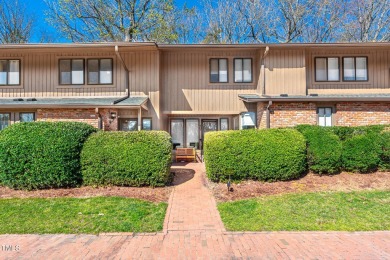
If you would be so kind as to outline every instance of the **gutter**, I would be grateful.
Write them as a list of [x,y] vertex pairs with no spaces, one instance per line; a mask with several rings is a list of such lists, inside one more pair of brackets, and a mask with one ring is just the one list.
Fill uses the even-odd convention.
[[119,60],[120,60],[122,65],[126,72],[126,76],[125,80],[126,88],[127,95],[121,98],[114,101],[113,102],[112,104],[114,105],[123,101],[124,100],[128,99],[130,96],[130,87],[129,83],[130,81],[129,76],[130,78],[130,72],[127,66],[119,52],[119,48],[117,44],[115,47],[115,53]]
[[269,101],[267,106],[266,109],[267,114],[266,117],[266,128],[268,128],[269,130],[270,126],[270,111],[269,107],[272,105],[272,101]]
[[240,96],[240,100],[241,100],[248,103],[263,102],[267,101],[280,102],[291,102],[295,101],[306,102],[312,102],[325,101],[329,102],[336,101],[343,101],[347,102],[358,101],[375,101],[390,102],[390,97],[294,97],[288,98],[278,97],[274,97],[252,98],[241,98]]

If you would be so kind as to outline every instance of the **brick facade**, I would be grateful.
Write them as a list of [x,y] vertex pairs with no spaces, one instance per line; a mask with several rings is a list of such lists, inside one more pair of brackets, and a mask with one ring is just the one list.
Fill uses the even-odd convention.
[[[335,108],[335,112],[333,116],[333,125],[340,126],[357,126],[379,124],[390,124],[390,102],[340,102],[333,105],[326,105],[309,102],[274,102],[270,107],[270,124],[271,128],[290,127],[301,124],[317,125],[317,107],[332,106]],[[266,128],[267,109],[268,103],[264,102],[259,102],[257,108],[257,119],[259,128]]]
[[[36,121],[66,121],[83,122],[91,125],[98,128],[99,116],[96,112],[94,108],[86,109],[75,109],[57,108],[49,109],[43,108],[45,109],[38,109],[36,115]],[[112,120],[109,115],[113,112],[118,115],[118,110],[114,109],[99,109],[99,113],[103,120],[103,129],[107,131],[114,131],[118,130],[118,121],[117,117]]]

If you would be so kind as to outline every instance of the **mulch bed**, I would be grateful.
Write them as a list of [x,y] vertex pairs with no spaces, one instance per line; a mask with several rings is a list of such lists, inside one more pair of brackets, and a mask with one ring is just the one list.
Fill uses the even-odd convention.
[[226,183],[214,183],[209,181],[208,184],[218,202],[241,200],[268,195],[272,195],[290,193],[313,192],[324,191],[350,191],[375,189],[380,190],[390,190],[390,172],[379,172],[368,174],[356,174],[342,172],[342,173],[334,175],[321,175],[310,173],[301,179],[289,181],[269,183],[257,181],[246,181],[232,184],[233,191],[228,192],[227,189]]
[[156,188],[144,187],[108,187],[100,188],[86,187],[63,189],[56,189],[38,190],[30,191],[16,190],[10,189],[6,187],[0,187],[0,198],[49,198],[70,197],[81,198],[103,196],[115,196],[122,197],[135,198],[149,201],[154,202],[167,202],[171,193],[172,187],[160,187]]

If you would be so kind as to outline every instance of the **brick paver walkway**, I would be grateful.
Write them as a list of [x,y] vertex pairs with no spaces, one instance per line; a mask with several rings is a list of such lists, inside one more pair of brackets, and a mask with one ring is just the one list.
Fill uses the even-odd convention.
[[[199,164],[190,164],[184,168],[195,170],[186,170],[175,180],[177,185],[171,195],[163,232],[152,234],[103,234],[98,236],[88,235],[0,235],[0,259],[13,259],[17,258],[32,259],[390,259],[390,231],[376,232],[256,232],[241,233],[225,231],[215,206],[215,202],[208,189],[204,187],[203,165]],[[184,166],[175,166],[175,170]]]

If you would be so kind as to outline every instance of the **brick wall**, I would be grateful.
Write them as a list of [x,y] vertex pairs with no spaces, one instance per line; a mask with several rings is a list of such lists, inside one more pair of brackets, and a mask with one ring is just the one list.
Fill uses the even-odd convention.
[[[91,125],[98,128],[98,116],[96,113],[94,108],[88,109],[71,109],[61,108],[49,109],[38,109],[36,115],[37,121],[56,121],[83,122]],[[103,122],[103,129],[109,131],[113,131],[118,130],[118,123],[117,118],[111,121],[110,114],[112,112],[118,113],[117,109],[100,109],[98,113],[102,116]]]
[[345,126],[357,126],[379,124],[390,124],[390,102],[341,102],[336,105],[335,124]]
[[[276,103],[274,102],[270,107],[270,122],[271,128],[287,127],[291,127],[300,124],[310,124],[314,125],[317,124],[316,106],[314,103],[296,102],[292,103],[282,102]],[[258,122],[259,128],[266,128],[266,118],[267,114],[266,109],[268,103],[258,103]]]
[[[343,126],[356,126],[378,124],[390,124],[390,102],[342,102],[335,104],[336,112],[333,117],[334,125]],[[270,122],[271,128],[285,127],[289,127],[301,124],[306,124],[317,125],[317,103],[301,102],[274,102],[270,107],[271,114],[270,117],[271,118]],[[257,108],[257,118],[259,128],[266,128],[266,118],[267,114],[266,109],[268,103],[263,102],[259,102]],[[330,106],[328,105],[318,105],[321,106]]]

